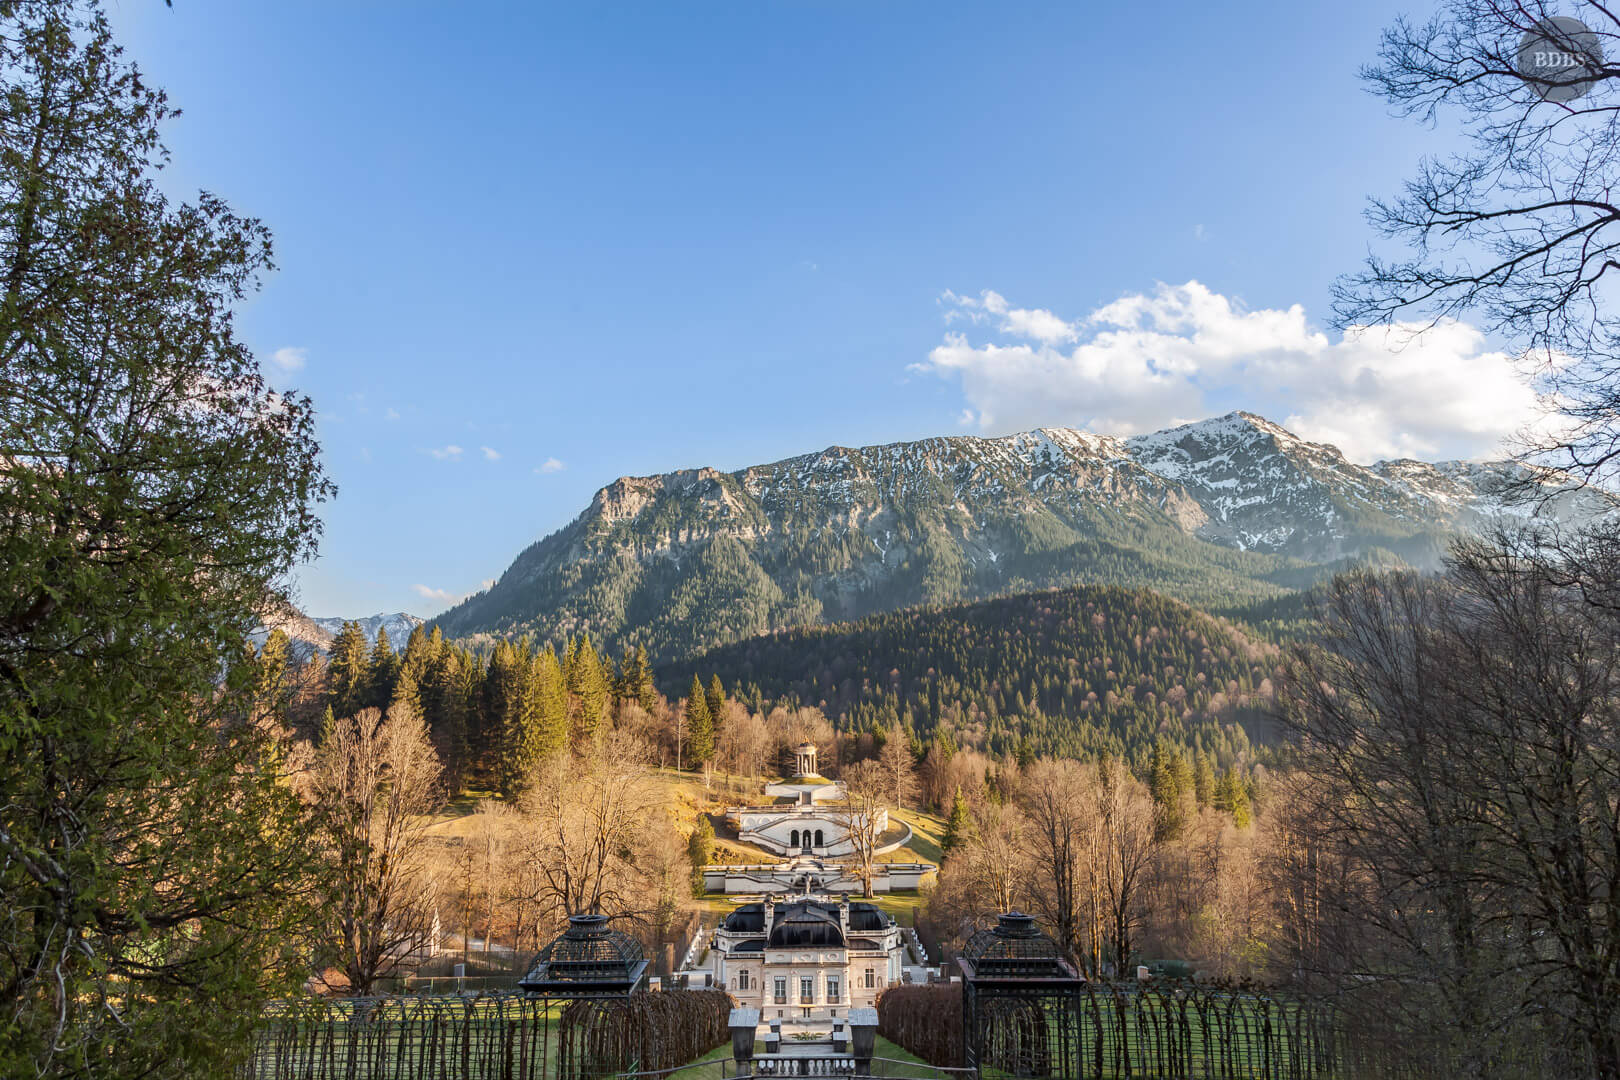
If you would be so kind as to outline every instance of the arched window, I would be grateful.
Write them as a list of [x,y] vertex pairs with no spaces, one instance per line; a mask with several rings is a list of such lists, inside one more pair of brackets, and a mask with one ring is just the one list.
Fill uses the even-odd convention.
[[817,828],[814,835],[814,842],[817,847],[824,846],[823,831]]
[[791,832],[790,846],[796,848],[800,846],[800,832],[796,829]]

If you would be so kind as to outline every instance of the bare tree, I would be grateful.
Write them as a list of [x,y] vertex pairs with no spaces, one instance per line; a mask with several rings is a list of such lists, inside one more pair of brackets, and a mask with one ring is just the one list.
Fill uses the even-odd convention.
[[1130,964],[1135,935],[1148,916],[1147,901],[1156,855],[1155,831],[1156,809],[1149,790],[1118,759],[1109,759],[1099,769],[1096,799],[1098,826],[1097,854],[1100,865],[1101,889],[1117,974],[1123,974]]
[[739,707],[729,715],[721,738],[735,764],[737,771],[752,781],[757,781],[763,772],[771,749],[771,737],[764,720],[757,714]]
[[530,819],[527,856],[538,870],[532,901],[557,916],[598,912],[612,916],[646,917],[656,902],[638,889],[637,849],[647,832],[660,824],[661,794],[644,767],[645,747],[632,737],[615,730],[581,747],[576,755],[564,755],[544,765],[520,804]]
[[373,707],[333,723],[324,735],[311,776],[311,789],[323,819],[336,868],[337,888],[329,906],[341,970],[354,994],[371,994],[378,980],[394,973],[429,945],[436,916],[436,884],[427,868],[426,828],[432,823],[428,816],[442,804],[441,765],[432,747],[425,724],[412,707],[400,705],[383,714]]
[[875,871],[876,852],[886,819],[885,798],[888,780],[875,762],[867,760],[855,764],[844,771],[845,801],[837,813],[853,849],[852,869],[862,884],[864,897],[873,896],[872,883]]
[[[1428,22],[1397,21],[1384,35],[1379,62],[1364,73],[1372,87],[1405,114],[1428,123],[1457,120],[1466,146],[1461,154],[1426,159],[1399,199],[1373,202],[1368,216],[1378,232],[1409,244],[1411,257],[1391,261],[1373,257],[1364,271],[1339,283],[1335,311],[1344,326],[1392,323],[1414,331],[1445,319],[1477,316],[1490,330],[1523,348],[1551,403],[1573,423],[1549,438],[1531,438],[1529,455],[1598,482],[1616,476],[1620,459],[1620,343],[1612,288],[1603,284],[1620,266],[1620,110],[1620,14],[1600,0],[1531,0],[1446,0]],[[1538,37],[1549,47],[1581,62],[1541,72],[1520,60],[1523,42]],[[1590,33],[1554,19],[1573,15]]]
[[1095,860],[1097,818],[1094,770],[1075,761],[1042,759],[1027,770],[1016,795],[1025,818],[1024,845],[1029,857],[1031,902],[1064,953],[1079,960],[1089,975],[1097,975],[1101,949],[1099,894]]
[[1539,1046],[1545,1065],[1609,1079],[1620,1077],[1620,822],[1615,793],[1620,790],[1620,642],[1613,617],[1538,567],[1488,544],[1461,547],[1444,579],[1359,574],[1337,580],[1328,598],[1324,647],[1298,650],[1284,700],[1313,783],[1301,793],[1324,839],[1350,867],[1349,887],[1334,898],[1363,928],[1355,969],[1334,971],[1346,984],[1376,984],[1385,992],[1366,998],[1395,1021],[1432,1065],[1480,1076],[1507,1075],[1506,1063]]
[[905,741],[899,728],[890,733],[879,754],[878,761],[888,780],[892,794],[892,805],[898,809],[904,808],[916,791],[916,780],[915,765],[910,748]]
[[482,937],[484,951],[493,951],[497,932],[497,915],[513,901],[510,852],[519,827],[517,810],[509,804],[491,799],[481,799],[475,807],[471,839],[478,852],[485,905],[485,917]]
[[1015,910],[1022,883],[1026,875],[1024,854],[1021,843],[1026,824],[1017,806],[986,800],[973,808],[974,831],[952,862],[965,862],[964,869],[978,881],[982,893],[997,914]]

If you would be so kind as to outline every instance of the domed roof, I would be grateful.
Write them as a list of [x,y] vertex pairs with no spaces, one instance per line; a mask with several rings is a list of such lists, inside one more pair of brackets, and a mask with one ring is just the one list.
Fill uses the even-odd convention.
[[1038,927],[1030,915],[1015,911],[999,914],[996,927],[978,931],[964,944],[958,959],[970,978],[1035,978],[1083,981],[1065,959],[1054,941]]
[[725,929],[737,932],[757,933],[765,930],[764,919],[764,905],[759,903],[743,904],[732,911],[725,919],[723,925]]
[[627,996],[639,985],[648,966],[639,942],[620,931],[609,929],[607,917],[597,913],[569,915],[569,928],[539,952],[533,967],[519,982],[519,986],[532,995],[575,998]]
[[770,948],[827,947],[845,947],[844,936],[836,916],[828,913],[823,905],[807,902],[799,902],[779,908],[768,941]]
[[848,925],[854,931],[883,931],[893,925],[893,920],[879,908],[870,903],[852,902],[849,906]]

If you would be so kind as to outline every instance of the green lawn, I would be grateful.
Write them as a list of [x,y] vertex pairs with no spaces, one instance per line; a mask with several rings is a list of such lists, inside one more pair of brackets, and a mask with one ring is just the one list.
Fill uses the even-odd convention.
[[913,838],[906,846],[884,857],[891,861],[924,861],[938,864],[944,856],[939,842],[946,822],[936,816],[909,809],[891,811],[891,816],[910,826],[913,831]]

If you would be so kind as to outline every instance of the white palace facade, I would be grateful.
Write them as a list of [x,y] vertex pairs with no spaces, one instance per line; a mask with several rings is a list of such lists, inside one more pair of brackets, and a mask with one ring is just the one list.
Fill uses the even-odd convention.
[[900,982],[906,951],[898,925],[875,905],[849,899],[802,896],[780,901],[769,895],[761,902],[740,905],[716,928],[711,941],[714,983],[726,989],[742,1007],[759,1008],[761,1020],[816,1022],[846,1018],[850,1008],[874,1007],[877,995],[886,986]]

